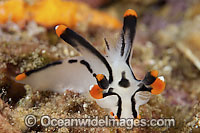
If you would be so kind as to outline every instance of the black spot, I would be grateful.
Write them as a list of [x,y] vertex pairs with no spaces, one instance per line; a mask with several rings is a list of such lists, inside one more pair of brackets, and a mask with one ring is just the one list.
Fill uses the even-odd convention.
[[68,60],[68,63],[76,63],[78,61],[75,59],[70,59],[72,60]]
[[80,63],[86,66],[89,72],[92,73],[93,73],[93,71],[90,66],[88,62],[84,60],[81,60]]
[[124,32],[122,36],[122,41],[121,52],[121,56],[123,56],[124,55],[124,51],[125,45]]
[[118,82],[119,86],[126,88],[130,86],[130,83],[128,79],[126,79],[124,70],[122,73],[122,78],[119,82],[119,84]]
[[28,71],[29,72],[25,72],[26,75],[28,76],[32,74],[33,73],[40,71],[49,67],[62,64],[62,61],[57,61],[52,63],[51,63],[44,66],[40,68]]
[[104,38],[106,45],[107,49],[110,50],[109,44],[108,43],[106,39],[107,38]]

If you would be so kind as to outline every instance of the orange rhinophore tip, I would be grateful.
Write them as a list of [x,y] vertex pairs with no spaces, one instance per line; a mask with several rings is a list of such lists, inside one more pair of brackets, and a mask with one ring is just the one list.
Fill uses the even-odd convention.
[[64,32],[67,27],[64,25],[58,25],[55,27],[56,33],[60,38],[60,35]]
[[114,116],[114,113],[112,112],[109,113],[111,114],[109,115]]
[[165,86],[164,77],[160,77],[156,78],[156,79],[151,85],[152,88],[151,93],[156,95],[161,93],[165,88]]
[[151,74],[153,77],[157,77],[158,75],[158,71],[157,70],[153,70],[152,69]]
[[102,99],[103,97],[103,89],[102,89],[97,85],[93,85],[95,86],[91,87],[90,92],[90,94],[93,98],[98,99]]
[[130,9],[126,10],[126,12],[124,13],[124,17],[132,15],[130,16],[133,16],[137,17],[137,15],[136,11],[132,9]]
[[141,119],[141,115],[139,114],[138,113],[137,119]]
[[96,76],[97,80],[100,81],[104,78],[104,75],[103,74],[99,74],[97,75]]
[[24,73],[17,75],[15,79],[18,80],[16,81],[22,80],[26,78],[26,74]]

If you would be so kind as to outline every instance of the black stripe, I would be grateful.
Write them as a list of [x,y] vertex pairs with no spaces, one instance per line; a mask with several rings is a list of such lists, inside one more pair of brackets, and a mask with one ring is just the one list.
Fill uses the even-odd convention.
[[136,16],[129,15],[129,16],[124,17],[123,32],[125,36],[127,33],[128,37],[129,38],[124,38],[130,40],[130,44],[129,48],[127,52],[128,55],[126,61],[127,64],[130,65],[129,63],[129,59],[131,58],[132,45],[136,30],[137,19]]
[[147,88],[143,85],[145,84],[140,84],[139,86],[141,87],[133,94],[131,98],[132,106],[132,111],[134,118],[137,118],[137,112],[135,108],[136,103],[135,98],[136,93],[142,91],[146,91],[151,92],[151,89],[153,88]]
[[131,50],[128,54],[128,56],[126,60],[126,62],[129,66],[130,65],[129,62],[130,57],[131,53]]
[[68,63],[76,63],[78,61],[75,59],[72,59],[68,60]]
[[40,71],[49,67],[62,64],[62,61],[57,61],[52,63],[51,63],[44,66],[40,68],[28,71],[29,72],[25,72],[26,75],[28,76],[32,74],[33,73]]
[[124,54],[125,43],[124,34],[124,33],[122,33],[121,37],[122,35],[122,41],[121,52],[121,56],[125,55]]
[[107,49],[110,50],[109,44],[108,43],[106,39],[107,38],[104,38]]
[[[117,106],[118,106],[117,115],[118,119],[120,119],[122,110],[122,101],[120,96],[116,93],[112,92],[112,91],[108,91],[108,93],[103,93],[103,97],[114,95],[116,95],[118,97],[118,101]],[[109,89],[110,90],[110,89],[113,90],[113,88],[109,88]]]
[[135,76],[132,70],[130,64],[129,66],[129,62],[127,65],[128,65],[132,74],[133,78],[137,81],[141,81],[142,80],[138,80]]
[[124,23],[123,28],[124,34],[128,34],[129,35],[127,39],[130,39],[131,44],[131,46],[135,35],[136,28],[137,20],[136,16],[129,15],[129,16],[124,17]]
[[131,99],[132,105],[132,115],[135,117],[133,118],[137,118],[137,112],[135,108],[136,103],[134,97],[132,95]]
[[89,72],[92,73],[93,73],[93,71],[90,66],[88,62],[84,60],[81,60],[80,63],[86,66]]
[[125,36],[123,35],[128,35],[128,38],[124,38],[130,40],[130,44],[129,48],[130,47],[127,52],[128,56],[127,57],[126,62],[130,69],[133,77],[135,80],[139,81],[141,80],[136,79],[136,78],[130,66],[129,61],[132,55],[131,54],[132,49],[132,45],[136,30],[137,19],[136,16],[130,15],[129,16],[125,16],[124,18],[123,27],[123,33],[125,33],[121,35]]
[[87,41],[82,37],[70,29],[68,27],[60,36],[64,41],[68,43],[75,48],[76,48],[77,51],[81,52],[81,48],[78,45],[82,46],[87,49],[101,60],[104,64],[108,70],[109,74],[109,83],[112,83],[113,79],[112,70],[109,64],[105,58]]
[[133,77],[136,81],[140,81],[142,80],[138,80],[135,76],[133,72],[129,63],[130,54],[130,52],[126,61],[127,65],[128,65]]

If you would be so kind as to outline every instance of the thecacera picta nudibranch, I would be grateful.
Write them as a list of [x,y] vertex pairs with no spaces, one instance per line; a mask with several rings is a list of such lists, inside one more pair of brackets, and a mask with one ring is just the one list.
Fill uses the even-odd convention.
[[137,18],[137,15],[135,11],[131,9],[129,9],[125,12],[124,17],[123,26],[119,42],[115,46],[111,45],[105,40],[106,46],[106,55],[101,54],[98,50],[93,47],[89,42],[66,26],[62,25],[56,26],[56,34],[66,42],[76,49],[77,51],[81,53],[81,56],[75,57],[61,61],[54,62],[43,67],[38,69],[29,71],[21,74],[16,77],[16,80],[19,82],[31,85],[35,90],[47,90],[54,91],[62,93],[66,91],[66,89],[81,93],[89,93],[96,101],[98,105],[109,110],[111,117],[114,117],[115,119],[126,118],[140,118],[139,110],[139,106],[145,104],[149,101],[151,94],[160,94],[164,90],[165,86],[164,77],[162,76],[158,77],[158,71],[154,70],[147,73],[143,80],[139,80],[135,77],[131,67],[131,59],[133,50],[132,45],[135,34]]

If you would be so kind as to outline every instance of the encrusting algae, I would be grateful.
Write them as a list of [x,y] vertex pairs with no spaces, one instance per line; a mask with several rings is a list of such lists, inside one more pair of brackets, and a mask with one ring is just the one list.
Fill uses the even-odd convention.
[[1,1],[0,4],[0,24],[5,23],[10,20],[19,24],[19,25],[24,26],[24,23],[27,21],[33,20],[39,24],[48,27],[52,27],[57,25],[58,24],[63,24],[67,25],[71,27],[75,27],[80,24],[85,24],[97,26],[101,27],[105,27],[109,29],[120,29],[121,27],[121,22],[105,13],[96,10],[91,8],[87,5],[83,3],[79,2],[72,1],[56,0],[36,0],[32,3],[29,3],[24,0],[10,0],[6,1]]

